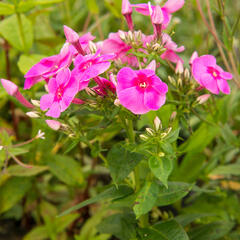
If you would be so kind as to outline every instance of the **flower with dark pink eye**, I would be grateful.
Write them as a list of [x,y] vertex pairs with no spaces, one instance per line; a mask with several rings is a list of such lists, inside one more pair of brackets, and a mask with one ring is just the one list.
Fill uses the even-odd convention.
[[219,91],[224,92],[222,93],[229,94],[230,92],[230,88],[227,82],[227,80],[233,79],[232,78],[232,74],[228,72],[225,72],[221,67],[216,64],[216,60],[214,56],[210,55],[204,55],[200,57],[196,57],[192,62],[192,72],[193,76],[198,83],[203,87],[210,91],[211,93],[215,94],[219,94]]
[[165,102],[168,89],[167,85],[157,76],[153,70],[146,69],[140,70],[132,70],[131,68],[125,67],[120,70],[117,76],[117,95],[119,99],[121,104],[135,114],[143,114],[148,112],[151,110],[158,110]]

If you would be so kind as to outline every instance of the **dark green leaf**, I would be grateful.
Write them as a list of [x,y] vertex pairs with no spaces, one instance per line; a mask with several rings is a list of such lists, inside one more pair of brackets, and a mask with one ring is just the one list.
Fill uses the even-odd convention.
[[109,152],[107,156],[107,159],[111,175],[115,183],[119,183],[126,178],[140,161],[141,161],[143,157],[140,153],[131,152],[125,149],[122,144],[117,144],[113,146],[113,147]]
[[131,188],[126,185],[119,185],[117,189],[116,186],[113,186],[96,196],[80,203],[72,207],[65,211],[61,214],[58,216],[62,216],[70,213],[88,205],[91,204],[104,200],[108,199],[112,199],[112,200],[124,197],[131,194],[133,192],[132,188]]

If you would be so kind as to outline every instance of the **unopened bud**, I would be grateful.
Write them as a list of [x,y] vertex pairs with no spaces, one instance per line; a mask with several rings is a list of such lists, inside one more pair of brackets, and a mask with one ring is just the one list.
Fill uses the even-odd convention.
[[174,78],[170,76],[168,76],[168,79],[171,84],[175,86],[176,84],[176,82]]
[[157,132],[159,129],[162,129],[162,124],[160,119],[158,118],[160,117],[155,117],[154,122],[154,126]]
[[92,95],[93,96],[97,95],[96,94],[93,90],[88,87],[85,88],[86,93],[90,96]]
[[118,106],[122,105],[121,104],[119,99],[115,99],[114,104],[114,105]]
[[175,111],[171,114],[170,119],[170,121],[174,121],[175,117],[176,119],[177,112]]
[[121,39],[121,40],[125,41],[126,40],[126,36],[125,32],[124,32],[120,30],[118,32],[119,36]]
[[31,118],[39,118],[40,117],[38,113],[39,112],[31,111],[33,112],[28,112],[25,114]]
[[182,79],[179,77],[177,81],[179,87],[180,86],[181,88],[182,84]]
[[202,104],[206,102],[209,98],[211,95],[209,94],[206,94],[202,95],[197,98],[197,102],[200,104]]
[[89,41],[89,48],[91,52],[92,53],[96,53],[97,49],[96,45],[91,41]]
[[146,128],[146,132],[151,136],[155,135],[154,134],[154,130],[150,128]]
[[186,68],[184,72],[184,75],[185,79],[189,79],[190,78],[190,74],[189,69]]
[[167,136],[170,132],[171,132],[172,128],[173,127],[169,127],[166,131]]
[[148,137],[146,135],[142,134],[138,136],[144,141],[148,140]]
[[176,66],[175,73],[178,74],[182,74],[184,70],[183,65],[183,63],[179,60],[178,59]]
[[158,155],[160,157],[164,157],[165,155],[165,153],[163,152],[159,152]]
[[160,136],[162,138],[164,138],[168,135],[166,133],[162,133]]
[[197,51],[194,51],[189,61],[189,65],[192,65],[194,60],[199,57],[198,56],[198,55]]
[[0,146],[0,152],[3,148],[3,146]]
[[128,37],[130,41],[131,41],[135,40],[133,39],[133,35],[131,31],[128,31]]
[[40,101],[31,99],[32,104],[36,107],[40,107]]
[[46,120],[47,125],[52,129],[56,131],[60,129],[61,125],[62,124],[58,121],[54,120]]

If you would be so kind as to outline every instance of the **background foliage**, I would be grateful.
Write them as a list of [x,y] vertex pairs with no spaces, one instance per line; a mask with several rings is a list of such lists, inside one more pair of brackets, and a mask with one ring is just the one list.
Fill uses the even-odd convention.
[[[23,113],[27,110],[21,106],[0,87],[0,144],[8,147],[9,156],[5,150],[0,151],[0,239],[9,239],[39,240],[46,239],[105,240],[109,239],[132,240],[136,239],[149,240],[186,240],[236,240],[240,239],[239,195],[240,157],[239,153],[240,141],[239,133],[240,125],[240,90],[232,83],[232,95],[217,98],[215,102],[204,107],[211,110],[207,116],[199,112],[200,118],[195,115],[186,113],[190,117],[173,123],[169,120],[173,111],[179,110],[171,105],[166,105],[157,112],[150,112],[139,119],[135,127],[136,131],[145,131],[145,127],[153,127],[153,119],[158,115],[165,129],[172,124],[174,131],[163,141],[164,151],[168,153],[167,158],[152,157],[141,162],[142,155],[133,151],[134,146],[125,142],[124,138],[126,134],[120,122],[114,121],[106,127],[103,124],[105,120],[98,112],[90,114],[87,109],[79,111],[70,120],[71,126],[78,126],[79,131],[88,129],[88,136],[72,139],[49,128],[44,121],[29,118]],[[23,76],[31,66],[45,56],[53,55],[57,53],[65,40],[62,25],[67,25],[82,34],[89,31],[100,40],[106,38],[109,32],[115,32],[126,27],[121,11],[121,0],[115,0],[10,0],[0,1],[0,64],[0,76],[23,86],[24,80]],[[187,0],[182,10],[175,14],[170,31],[175,30],[174,41],[187,47],[181,57],[187,62],[193,51],[198,50],[199,55],[210,53],[217,56],[218,62],[224,64],[214,39],[202,21],[195,0]],[[212,0],[211,5],[218,33],[228,52],[235,51],[239,60],[239,23],[240,1],[225,1],[224,17],[218,7],[218,1]],[[136,192],[123,181],[135,167],[141,165],[148,166],[158,180],[147,179],[147,173],[143,171],[139,173],[143,187]],[[150,21],[135,13],[133,17],[136,26],[147,34],[151,34]],[[23,146],[13,146],[35,136],[39,129],[45,132],[45,140],[39,139]],[[34,100],[40,97],[41,89],[38,85],[26,92]],[[36,165],[28,170],[14,163],[12,156],[18,156],[24,163]],[[150,227],[146,225],[142,217],[149,212]],[[158,73],[162,79],[167,77],[168,71]],[[207,6],[201,0],[204,12],[207,16]],[[236,58],[237,70],[240,73],[239,62]],[[164,171],[165,175],[158,176],[159,171]],[[141,1],[131,1],[136,4]],[[141,218],[139,223],[136,218]]]

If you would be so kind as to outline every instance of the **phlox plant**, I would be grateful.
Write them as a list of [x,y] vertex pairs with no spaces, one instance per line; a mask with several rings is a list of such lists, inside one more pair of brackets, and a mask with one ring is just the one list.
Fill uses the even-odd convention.
[[[106,39],[99,41],[89,32],[81,35],[66,25],[63,26],[65,41],[58,54],[43,58],[32,66],[25,74],[24,91],[9,79],[1,79],[2,87],[23,106],[28,117],[36,119],[64,138],[68,145],[64,156],[80,146],[85,149],[93,162],[89,171],[87,187],[91,187],[91,171],[94,172],[97,164],[110,174],[108,185],[101,189],[98,194],[94,193],[92,198],[89,192],[84,198],[64,205],[58,212],[56,219],[72,216],[72,221],[78,222],[78,212],[81,216],[89,205],[102,202],[95,215],[100,217],[95,227],[95,236],[87,239],[154,240],[197,240],[234,239],[238,238],[224,238],[234,229],[239,228],[239,218],[234,214],[230,217],[226,216],[222,219],[212,212],[197,210],[192,212],[184,207],[194,202],[206,201],[205,194],[212,193],[211,198],[218,198],[214,193],[222,194],[217,183],[211,183],[214,177],[218,178],[218,172],[213,170],[217,166],[215,145],[221,153],[222,140],[212,140],[224,129],[223,139],[230,135],[237,150],[239,145],[234,134],[227,126],[223,116],[224,100],[231,97],[231,89],[236,87],[231,81],[234,77],[219,59],[207,52],[200,56],[196,50],[187,60],[180,57],[185,48],[182,44],[174,42],[174,33],[169,28],[173,15],[184,7],[185,0],[172,0],[133,4],[128,0],[122,0],[121,12],[126,21],[128,31],[119,30],[109,34]],[[18,157],[2,143],[0,150],[11,156],[20,167],[30,172],[42,167]],[[63,161],[55,155],[53,163],[49,162],[49,167],[56,176],[62,171],[69,171],[67,160],[62,170]],[[133,14],[150,20],[151,36],[135,25]],[[10,147],[17,149],[39,139],[47,145],[48,139],[41,130],[34,138]],[[76,164],[72,178],[76,177],[81,168]],[[57,239],[58,231],[49,237],[39,239]],[[82,239],[80,233],[75,230],[75,239]],[[38,92],[33,95],[28,95],[32,88]],[[68,182],[73,181],[60,176],[60,180]],[[30,232],[24,239],[33,239]],[[210,157],[210,151],[214,151],[214,157]],[[211,143],[212,150],[205,148]],[[54,223],[58,226],[57,219]]]

